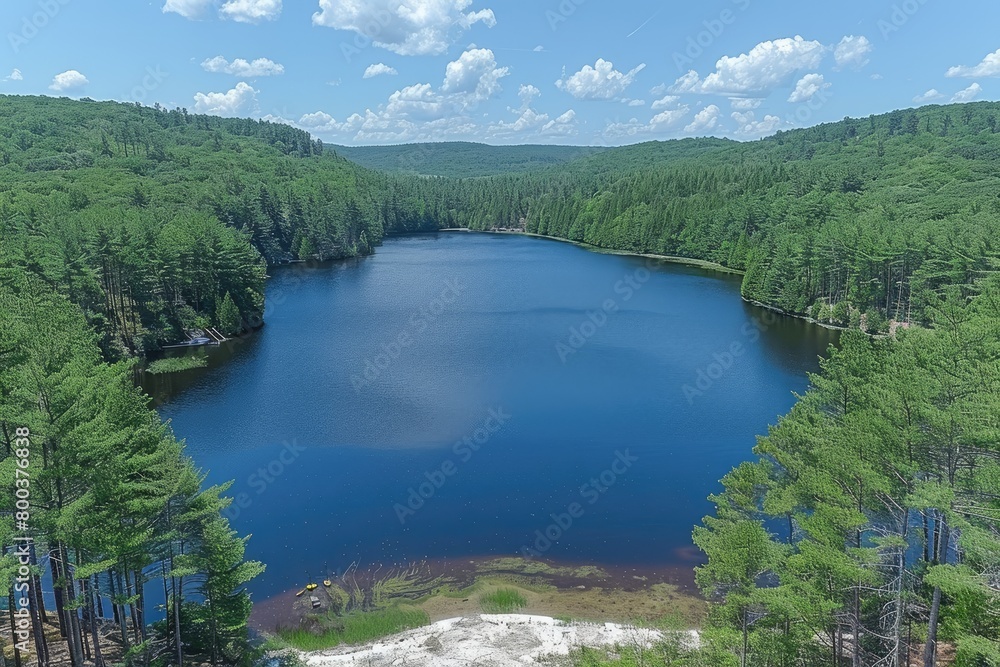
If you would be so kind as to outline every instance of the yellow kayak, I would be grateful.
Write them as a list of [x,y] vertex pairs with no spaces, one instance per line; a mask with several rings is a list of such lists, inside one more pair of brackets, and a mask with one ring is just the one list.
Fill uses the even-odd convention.
[[295,594],[297,598],[298,597],[301,597],[306,591],[306,589],[303,589],[301,590]]

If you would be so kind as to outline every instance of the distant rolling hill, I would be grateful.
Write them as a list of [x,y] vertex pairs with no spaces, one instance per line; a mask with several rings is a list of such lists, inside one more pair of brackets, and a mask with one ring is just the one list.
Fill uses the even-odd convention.
[[442,142],[385,146],[331,146],[333,150],[343,157],[362,166],[384,172],[405,173],[427,176],[456,177],[481,177],[523,172],[561,165],[580,158],[587,157],[606,150],[601,147],[550,146],[540,145],[498,146],[466,142]]

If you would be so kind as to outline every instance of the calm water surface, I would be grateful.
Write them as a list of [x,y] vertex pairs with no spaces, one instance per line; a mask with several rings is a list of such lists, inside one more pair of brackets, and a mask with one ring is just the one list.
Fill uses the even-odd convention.
[[[268,287],[267,325],[258,335],[231,348],[214,351],[211,367],[146,385],[210,482],[235,481],[230,493],[240,501],[230,512],[235,529],[253,535],[247,554],[268,564],[267,572],[253,587],[258,600],[350,564],[521,553],[528,546],[548,559],[625,566],[691,565],[697,558],[690,539],[692,526],[712,509],[706,499],[729,469],[750,457],[755,438],[790,407],[836,334],[794,319],[775,317],[740,300],[738,277],[635,258],[598,254],[568,244],[508,235],[444,234],[389,239],[375,256],[317,269],[276,269]],[[549,548],[537,535],[572,508],[577,516]]]

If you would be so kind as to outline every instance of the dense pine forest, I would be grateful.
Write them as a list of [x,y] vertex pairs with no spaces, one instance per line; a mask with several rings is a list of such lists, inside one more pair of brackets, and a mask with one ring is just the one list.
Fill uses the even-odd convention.
[[597,147],[538,145],[493,146],[466,142],[441,142],[384,146],[327,146],[338,154],[364,167],[387,172],[439,177],[462,178],[490,176],[531,171],[564,164],[608,149]]
[[101,345],[109,359],[128,356],[184,339],[183,330],[217,325],[227,334],[260,324],[266,266],[296,260],[325,260],[370,253],[387,231],[429,227],[431,220],[413,212],[421,208],[394,180],[357,167],[328,152],[306,133],[280,124],[204,116],[126,104],[32,97],[0,97],[0,266],[24,268],[78,305],[102,335]]
[[713,499],[718,512],[694,532],[695,541],[710,558],[697,577],[709,599],[721,602],[713,610],[709,645],[721,655],[738,656],[748,665],[928,665],[952,663],[970,667],[1000,664],[1000,361],[1000,281],[994,276],[981,286],[981,295],[968,300],[956,286],[933,298],[926,309],[933,328],[902,331],[896,340],[879,340],[850,331],[795,408],[756,446],[759,460],[743,464],[724,479],[725,491]]
[[865,326],[871,332],[887,332],[890,321],[927,324],[927,299],[946,285],[969,285],[996,268],[1000,251],[1000,171],[1000,103],[984,103],[926,107],[786,132],[750,144],[710,139],[649,143],[607,151],[551,169],[517,175],[430,183],[438,190],[436,218],[444,225],[488,229],[516,229],[623,251],[653,253],[706,260],[746,272],[743,289],[746,298],[838,326]]
[[[533,151],[487,162],[470,146],[450,168],[475,178],[425,177],[368,170],[298,129],[266,122],[212,117],[139,105],[33,97],[0,97],[0,478],[5,489],[0,505],[0,586],[32,601],[31,635],[42,663],[235,664],[249,660],[247,584],[264,566],[244,559],[245,542],[223,519],[226,487],[203,488],[203,477],[133,383],[133,358],[184,338],[185,332],[211,326],[232,335],[262,325],[267,267],[295,261],[324,261],[373,253],[387,234],[455,227],[523,231],[610,249],[702,259],[744,272],[743,297],[785,311],[850,329],[796,407],[757,446],[758,459],[733,471],[694,540],[709,557],[697,580],[714,605],[702,652],[669,664],[754,665],[851,665],[941,664],[943,653],[963,667],[1000,665],[1000,283],[996,278],[1000,233],[1000,103],[925,107],[787,132],[756,142],[692,139],[597,151],[569,160],[565,152]],[[163,615],[146,619],[152,581]],[[46,606],[40,594],[43,577],[55,588],[54,607]],[[31,500],[29,529],[19,526],[20,500]],[[462,160],[480,162],[481,173],[462,168]]]
[[[0,584],[8,594],[10,634],[22,646],[12,657],[36,664],[185,664],[185,659],[217,665],[242,663],[250,658],[247,629],[251,601],[244,585],[263,570],[262,564],[244,561],[245,538],[236,535],[219,511],[226,507],[225,487],[202,488],[203,475],[184,454],[182,446],[148,405],[149,399],[134,386],[131,363],[106,364],[95,333],[76,306],[49,288],[40,277],[6,267],[0,270],[0,431],[3,443],[0,471],[4,488],[0,508],[0,539],[5,551],[0,563]],[[164,611],[159,619],[146,618],[151,601]],[[47,605],[41,590],[54,591],[54,607]],[[14,607],[30,609],[29,615],[15,617]]]

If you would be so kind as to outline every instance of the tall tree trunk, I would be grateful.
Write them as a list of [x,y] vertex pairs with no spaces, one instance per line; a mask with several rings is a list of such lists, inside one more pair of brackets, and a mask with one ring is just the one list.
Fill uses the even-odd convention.
[[[100,639],[98,629],[98,620],[96,616],[97,608],[96,600],[99,600],[99,590],[96,584],[99,575],[95,574],[93,580],[93,584],[87,583],[84,590],[89,608],[90,626],[91,635],[94,648],[94,667],[104,667],[104,660],[100,643]],[[84,585],[84,580],[81,580],[81,584]]]
[[[73,667],[83,666],[84,658],[82,647],[82,638],[79,615],[77,609],[65,609],[66,626],[66,634],[67,642]],[[69,593],[75,597],[75,585],[69,561],[68,552],[64,543],[59,543],[58,548],[60,556],[62,577],[65,585],[64,591]]]
[[[130,640],[127,628],[127,618],[125,613],[124,604],[119,601],[113,601],[114,611],[115,618],[119,626],[122,638],[123,648],[127,652],[130,647]],[[115,571],[108,574],[111,580],[112,594],[115,595],[115,581],[117,577],[117,598],[124,599],[127,595],[121,580],[121,576],[119,571]]]
[[[924,647],[923,662],[924,667],[935,667],[937,658],[937,635],[940,616],[941,596],[941,588],[936,586],[933,593],[927,639]],[[945,522],[944,517],[939,515],[936,522],[940,525],[938,544],[938,550],[935,556],[935,564],[945,563],[947,559],[948,544],[950,540],[950,533],[949,528]]]
[[[39,667],[46,667],[49,663],[49,658],[48,645],[45,637],[43,621],[37,606],[42,596],[40,587],[36,582],[37,577],[29,577],[29,599],[31,600],[30,611],[30,615],[32,630],[34,637],[38,659]],[[34,562],[34,551],[32,546],[32,554],[31,558]],[[36,564],[32,562],[33,567]]]
[[11,588],[8,595],[8,607],[11,635],[14,645],[14,655],[15,667],[22,667],[21,662],[21,655],[20,651],[17,647],[16,634],[16,622],[14,614],[15,602],[13,586]]
[[64,605],[63,580],[58,571],[57,562],[60,558],[53,545],[49,552],[49,559],[51,575],[53,580],[53,588],[57,614],[58,621],[60,628],[60,634],[64,639],[66,636],[66,623]]

